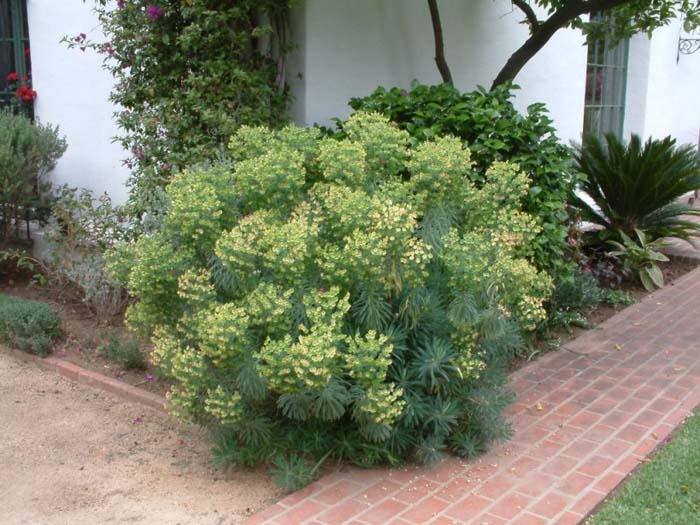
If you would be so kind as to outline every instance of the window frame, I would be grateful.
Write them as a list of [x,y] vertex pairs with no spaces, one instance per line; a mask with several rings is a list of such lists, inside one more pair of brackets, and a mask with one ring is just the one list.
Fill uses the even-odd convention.
[[[626,105],[627,85],[629,69],[629,55],[630,41],[626,39],[612,46],[609,38],[589,41],[586,66],[586,86],[584,104],[584,115],[583,134],[601,137],[607,133],[614,133],[618,138],[622,138],[626,113]],[[597,77],[602,72],[602,81],[598,84]],[[605,99],[610,92],[613,100]],[[603,61],[599,60],[602,53]],[[594,118],[594,111],[598,118]],[[596,96],[599,89],[600,95]]]
[[[31,75],[30,57],[24,54],[26,49],[30,49],[28,28],[26,0],[6,0],[8,3],[10,16],[9,25],[12,35],[4,37],[0,35],[0,43],[9,43],[12,49],[12,54],[14,58],[14,72],[21,78]],[[9,89],[7,79],[2,77],[0,80],[0,86],[4,86],[0,91],[0,106],[10,103],[14,95],[11,89]]]

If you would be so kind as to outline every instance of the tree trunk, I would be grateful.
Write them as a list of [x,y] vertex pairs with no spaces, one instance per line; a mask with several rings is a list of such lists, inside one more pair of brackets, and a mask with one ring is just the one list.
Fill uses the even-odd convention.
[[435,42],[435,61],[442,78],[443,82],[453,86],[453,81],[450,69],[447,63],[444,52],[444,42],[442,26],[438,7],[437,0],[428,0],[428,4],[430,12]]
[[538,53],[557,31],[561,27],[551,27],[546,30],[542,29],[537,30],[520,48],[513,53],[496,77],[490,89],[492,89],[506,82],[514,80],[518,74],[529,61],[533,57]]
[[565,27],[574,19],[584,14],[596,11],[605,11],[629,2],[631,0],[600,0],[578,1],[574,0],[566,4],[553,13],[547,20],[539,24],[522,46],[513,53],[496,77],[492,84],[491,89],[514,79],[531,58],[538,53],[557,31]]

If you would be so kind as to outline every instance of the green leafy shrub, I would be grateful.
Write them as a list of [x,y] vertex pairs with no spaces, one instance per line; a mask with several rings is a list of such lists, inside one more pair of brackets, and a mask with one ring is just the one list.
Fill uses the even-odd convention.
[[700,235],[700,226],[684,217],[688,215],[699,215],[700,211],[687,204],[677,201],[685,194],[700,188],[700,164],[695,149],[690,146],[676,146],[675,140],[670,137],[660,140],[649,139],[644,145],[639,136],[633,135],[627,145],[611,133],[603,140],[593,136],[587,136],[574,154],[576,167],[585,177],[580,184],[580,189],[592,199],[594,205],[581,198],[575,198],[574,203],[580,211],[583,220],[598,225],[600,229],[590,234],[588,243],[603,243],[609,239],[621,241],[620,231],[630,237],[635,236],[635,230],[643,230],[650,241],[665,237],[676,237],[687,240]]
[[165,186],[174,173],[193,163],[215,158],[225,142],[241,124],[278,126],[284,119],[290,95],[285,83],[286,55],[289,49],[287,19],[290,0],[194,0],[129,0],[116,7],[106,0],[96,0],[96,10],[104,37],[83,33],[63,39],[69,46],[80,50],[91,49],[104,56],[104,68],[114,76],[115,86],[110,97],[115,106],[121,108],[116,117],[120,132],[119,141],[129,156],[124,163],[132,170],[128,210],[136,217],[151,210],[155,191]]
[[469,456],[508,432],[499,414],[510,398],[504,387],[506,365],[522,344],[522,332],[533,330],[543,318],[552,280],[517,253],[540,231],[534,219],[520,209],[528,188],[528,178],[510,163],[497,162],[482,174],[474,170],[470,152],[458,138],[446,137],[409,147],[409,135],[378,114],[357,113],[344,125],[347,139],[319,139],[319,130],[288,127],[277,132],[243,126],[229,145],[236,169],[223,166],[188,170],[176,176],[166,190],[171,204],[161,229],[125,248],[119,261],[133,261],[132,269],[119,268],[137,302],[127,308],[128,325],[153,338],[155,363],[179,384],[167,395],[172,409],[181,416],[218,429],[219,442],[214,452],[220,463],[252,464],[273,459],[279,469],[288,467],[290,479],[306,476],[305,462],[316,463],[329,456],[363,465],[401,461],[412,455],[427,462],[449,449]]
[[116,363],[125,369],[140,369],[142,370],[146,368],[146,363],[144,355],[140,350],[138,342],[132,339],[125,341],[120,340],[117,336],[112,336],[107,344],[97,349],[104,355],[107,359]]
[[635,229],[636,241],[621,231],[619,235],[622,239],[622,243],[615,241],[608,242],[617,249],[609,253],[620,259],[625,270],[637,276],[646,290],[650,292],[657,288],[661,288],[664,284],[664,278],[663,273],[657,263],[669,261],[668,257],[659,251],[663,246],[663,239],[651,241],[643,231]]
[[411,143],[416,144],[442,136],[452,135],[465,141],[471,151],[475,172],[482,177],[494,162],[505,161],[515,162],[528,177],[530,184],[523,202],[526,211],[536,218],[540,230],[528,246],[535,264],[557,278],[569,273],[569,267],[566,261],[568,217],[565,204],[576,181],[570,170],[570,151],[558,141],[555,130],[543,104],[530,105],[525,116],[519,113],[511,101],[514,86],[505,84],[488,91],[482,88],[469,93],[461,93],[452,86],[444,84],[435,86],[414,85],[410,91],[380,88],[367,97],[351,99],[350,105],[354,110],[378,112],[387,116],[410,134]]
[[34,353],[41,356],[49,355],[54,342],[60,335],[60,317],[57,311],[45,303],[18,298],[0,294],[0,342],[16,348]]
[[58,128],[33,122],[28,118],[5,109],[0,111],[0,245],[6,244],[19,227],[19,221],[36,218],[41,209],[46,207],[46,196],[49,186],[44,177],[66,150],[66,141],[58,136]]

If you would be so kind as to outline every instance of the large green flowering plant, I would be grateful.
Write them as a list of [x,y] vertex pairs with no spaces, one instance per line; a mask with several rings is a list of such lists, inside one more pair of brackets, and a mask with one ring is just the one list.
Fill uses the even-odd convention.
[[382,461],[398,462],[412,454],[428,461],[447,448],[463,455],[476,454],[490,440],[505,434],[499,413],[509,398],[503,388],[505,366],[521,342],[521,332],[532,330],[545,316],[543,305],[551,290],[551,279],[526,260],[527,245],[537,233],[536,221],[520,209],[529,181],[516,165],[496,161],[483,176],[474,171],[470,153],[458,138],[445,137],[410,147],[408,134],[378,114],[358,113],[345,124],[346,139],[320,138],[318,130],[288,127],[276,132],[260,127],[242,127],[230,142],[233,165],[195,168],[179,173],[166,189],[171,206],[158,233],[143,236],[128,249],[134,265],[123,274],[131,293],[139,300],[128,309],[128,324],[153,338],[155,358],[162,369],[178,381],[167,397],[176,414],[222,431],[217,457],[228,462],[253,463],[296,454],[317,460],[330,456],[366,465]]

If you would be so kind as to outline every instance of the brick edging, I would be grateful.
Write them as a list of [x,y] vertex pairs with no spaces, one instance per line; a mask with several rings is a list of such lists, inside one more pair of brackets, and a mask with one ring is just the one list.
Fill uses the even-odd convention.
[[164,397],[121,381],[87,369],[63,359],[53,356],[43,358],[29,353],[13,349],[0,345],[1,351],[22,361],[33,363],[44,369],[54,371],[60,375],[74,382],[102,390],[131,401],[136,402],[163,413],[167,413],[165,406],[167,401]]

